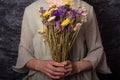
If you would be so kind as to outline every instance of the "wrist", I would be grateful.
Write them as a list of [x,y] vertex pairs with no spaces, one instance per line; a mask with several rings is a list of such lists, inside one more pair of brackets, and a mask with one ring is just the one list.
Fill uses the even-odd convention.
[[90,61],[82,60],[78,62],[78,70],[79,72],[88,70],[92,69],[92,65]]
[[30,69],[38,71],[39,69],[40,60],[36,59],[32,59],[30,60],[26,63],[26,67]]
[[73,62],[72,65],[72,70],[73,68],[72,74],[78,73],[81,72],[81,65],[80,67],[81,63],[80,61],[75,61],[77,62]]
[[78,61],[76,65],[77,65],[77,73],[81,72],[82,71],[81,66],[81,61]]
[[37,71],[41,71],[41,60],[36,60],[35,62],[34,69]]

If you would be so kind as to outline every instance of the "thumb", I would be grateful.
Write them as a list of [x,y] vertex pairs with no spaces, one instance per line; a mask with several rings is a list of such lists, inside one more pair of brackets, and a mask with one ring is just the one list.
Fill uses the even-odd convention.
[[71,63],[72,62],[68,60],[66,61],[61,62],[61,64],[63,64],[65,66]]

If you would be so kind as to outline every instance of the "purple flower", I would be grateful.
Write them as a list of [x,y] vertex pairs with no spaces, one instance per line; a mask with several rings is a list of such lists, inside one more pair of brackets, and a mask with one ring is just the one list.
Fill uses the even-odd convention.
[[63,11],[67,11],[70,10],[70,7],[66,6],[63,6],[62,9]]
[[67,6],[62,6],[58,8],[59,12],[61,13],[65,13],[69,10],[71,9]]
[[40,11],[38,11],[42,14],[46,12],[47,11],[42,8],[44,7],[40,7]]
[[44,13],[47,11],[45,10],[41,11]]
[[83,13],[81,12],[77,12],[78,15],[81,15]]
[[72,12],[73,16],[77,14],[77,11],[72,9],[71,10],[71,14]]
[[41,7],[39,8],[43,10],[43,7]]
[[62,28],[61,23],[62,22],[58,21],[57,20],[56,25],[59,29],[61,32],[62,30]]
[[63,17],[64,15],[65,17],[65,13],[61,10],[59,10],[59,15]]
[[54,10],[52,14],[50,15],[53,16],[59,16],[59,11],[58,10]]
[[66,26],[66,30],[69,32],[72,32],[73,31],[71,27],[69,26],[67,28]]
[[65,16],[65,14],[62,9],[63,8],[58,8],[59,17],[60,16]]

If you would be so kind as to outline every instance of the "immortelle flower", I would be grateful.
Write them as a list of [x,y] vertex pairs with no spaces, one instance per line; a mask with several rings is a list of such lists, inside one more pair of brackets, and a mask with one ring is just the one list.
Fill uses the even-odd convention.
[[61,62],[67,60],[67,57],[69,53],[80,30],[83,23],[84,24],[87,20],[87,11],[83,5],[79,5],[81,6],[75,9],[72,9],[71,6],[75,3],[68,1],[66,2],[64,2],[62,6],[56,7],[58,6],[54,5],[47,10],[44,10],[43,6],[42,8],[41,6],[39,11],[41,15],[42,16],[40,16],[42,20],[44,27],[43,25],[43,29],[38,30],[38,34],[39,32],[43,37],[43,41],[45,42],[46,46],[49,46],[51,54],[53,60],[57,62]]
[[[82,5],[81,5],[77,8],[76,9],[72,9],[71,6],[75,3],[69,1],[65,2],[64,2],[62,6],[56,7],[58,6],[54,5],[47,10],[43,10],[45,9],[42,7],[40,7],[39,11],[42,23],[43,23],[43,28],[38,30],[38,33],[42,35],[43,37],[43,41],[47,47],[48,45],[51,53],[51,55],[53,60],[57,62],[61,62],[67,60],[68,54],[70,54],[71,47],[73,46],[75,39],[76,39],[79,32],[81,28],[82,24],[84,24],[87,20],[87,12],[86,8]],[[63,80],[65,79],[60,79]]]
[[55,10],[56,6],[52,6],[50,9],[43,14],[43,17],[47,17],[51,15],[51,13]]
[[66,18],[61,24],[61,25],[63,28],[64,30],[65,26],[66,26],[70,23],[70,19],[68,18]]
[[70,1],[63,2],[64,5],[70,6],[74,5],[74,3]]
[[42,34],[46,32],[46,30],[45,29],[44,29],[37,30],[39,31],[37,32]]

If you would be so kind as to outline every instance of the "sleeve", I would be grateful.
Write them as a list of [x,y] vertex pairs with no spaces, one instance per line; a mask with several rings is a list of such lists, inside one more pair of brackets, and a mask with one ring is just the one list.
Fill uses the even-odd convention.
[[28,20],[27,15],[27,14],[26,10],[25,10],[22,23],[21,35],[19,47],[18,56],[17,62],[15,66],[13,68],[14,71],[22,73],[29,71],[25,68],[25,64],[30,60],[34,58],[34,54],[33,56],[34,52],[33,44],[32,39],[33,35],[29,27],[29,24],[27,18]]
[[88,50],[87,56],[82,60],[85,60],[90,61],[92,64],[94,70],[95,68],[98,72],[103,73],[110,73],[110,69],[108,67],[106,62],[106,58],[103,47],[101,40],[100,34],[97,21],[96,18],[95,13],[93,9],[93,7],[91,7],[88,13],[88,22],[86,23],[85,36],[87,46]]

